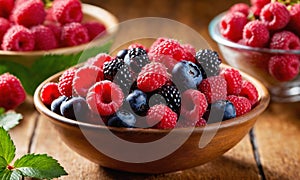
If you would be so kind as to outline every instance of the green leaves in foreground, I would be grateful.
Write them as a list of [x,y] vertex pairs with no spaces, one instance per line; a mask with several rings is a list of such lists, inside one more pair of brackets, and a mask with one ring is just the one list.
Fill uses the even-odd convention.
[[16,160],[14,164],[10,165],[15,156],[15,152],[16,150],[15,146],[8,133],[4,128],[0,128],[0,140],[1,138],[0,145],[0,180],[19,180],[23,177],[27,177],[43,179],[50,179],[59,177],[67,174],[63,167],[56,160],[49,156],[45,154],[27,154]]
[[2,107],[1,109],[0,107],[0,127],[2,127],[6,130],[8,130],[14,127],[19,124],[20,120],[24,117],[22,115],[13,111],[4,112]]

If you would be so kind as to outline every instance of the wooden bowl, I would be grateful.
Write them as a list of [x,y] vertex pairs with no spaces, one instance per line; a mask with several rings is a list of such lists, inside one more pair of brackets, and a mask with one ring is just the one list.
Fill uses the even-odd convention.
[[[52,123],[63,141],[73,150],[82,156],[102,166],[118,170],[137,173],[152,173],[150,174],[164,173],[182,170],[198,166],[210,161],[220,156],[233,147],[246,135],[253,126],[259,116],[268,106],[270,98],[267,90],[259,81],[244,73],[242,73],[243,78],[253,83],[259,92],[259,101],[255,108],[248,113],[236,118],[217,123],[209,124],[205,127],[189,128],[176,128],[172,130],[144,129],[140,128],[122,128],[108,127],[100,125],[96,125],[75,121],[61,116],[49,110],[41,101],[40,96],[40,92],[43,85],[48,82],[57,81],[61,73],[58,73],[43,82],[36,90],[34,96],[34,103],[38,111],[48,120]],[[153,145],[148,149],[140,149],[133,153],[126,152],[126,148],[118,144],[113,148],[102,151],[98,150],[98,147],[91,143],[96,141],[101,145],[112,143],[111,133],[118,137],[131,142],[143,144],[144,143],[154,142],[155,140],[162,139],[172,133],[172,137],[162,145],[166,147],[171,146],[184,139],[183,143],[176,149],[168,154],[164,157],[150,161],[139,162],[139,157],[145,160],[146,155],[145,151],[149,150],[154,152],[162,147]],[[120,152],[138,159],[131,160],[122,161],[107,155],[106,150],[116,153]],[[199,146],[200,138],[206,135],[210,134],[214,135],[209,143]],[[221,66],[227,67],[225,64]]]

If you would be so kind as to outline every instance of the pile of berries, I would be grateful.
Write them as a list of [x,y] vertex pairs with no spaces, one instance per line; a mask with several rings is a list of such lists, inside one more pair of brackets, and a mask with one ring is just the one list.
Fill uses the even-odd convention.
[[49,7],[40,0],[0,0],[0,50],[11,51],[23,51],[44,50],[48,50],[57,48],[74,46],[86,43],[92,40],[99,35],[100,36],[106,32],[106,28],[102,23],[95,21],[83,22],[83,18],[82,5],[80,0],[54,0]]
[[202,49],[197,52],[194,47],[188,44],[180,44],[176,39],[158,38],[149,49],[140,44],[134,44],[125,49],[119,51],[115,57],[102,53],[86,61],[83,66],[69,68],[61,75],[58,82],[50,82],[45,84],[42,89],[40,95],[42,102],[54,112],[68,118],[80,121],[117,127],[130,127],[168,129],[179,127],[195,127],[204,126],[208,123],[212,123],[229,119],[242,115],[248,112],[257,104],[259,97],[257,90],[251,82],[244,80],[237,69],[220,67],[221,61],[217,53],[209,49]]
[[[300,50],[300,1],[290,1],[278,0],[274,1],[268,0],[251,0],[251,6],[244,3],[239,3],[232,6],[227,13],[223,16],[219,25],[221,34],[229,40],[244,45],[254,47],[287,50]],[[282,54],[278,55],[272,56],[268,62],[268,68],[269,74],[279,81],[288,81],[294,79],[299,74],[300,64],[299,56],[291,54]]]

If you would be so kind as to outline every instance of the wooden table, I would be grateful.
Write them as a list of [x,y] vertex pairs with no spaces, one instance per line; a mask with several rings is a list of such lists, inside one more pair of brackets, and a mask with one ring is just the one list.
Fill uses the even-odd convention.
[[[24,118],[20,125],[11,130],[10,133],[17,147],[17,158],[26,153],[46,153],[54,157],[64,166],[69,175],[60,179],[128,179],[294,179],[300,179],[300,143],[299,139],[300,135],[300,103],[283,104],[271,103],[268,108],[259,118],[256,124],[252,136],[248,135],[237,145],[222,156],[204,165],[183,171],[166,174],[156,175],[148,175],[125,173],[103,168],[83,158],[76,154],[61,141],[52,125],[41,116],[35,109],[31,98],[28,98],[26,102],[19,107],[17,111],[23,114]],[[124,0],[116,1],[104,0],[100,1],[86,0],[85,2],[98,5],[112,12],[122,21],[133,18],[148,16],[158,16],[173,19],[184,23],[193,28],[206,38],[212,48],[218,51],[218,48],[208,35],[207,27],[210,20],[217,14],[227,9],[233,4],[240,1],[235,0],[230,1],[216,0],[186,1],[182,2],[178,0],[169,1],[157,0],[146,1],[136,0]]]

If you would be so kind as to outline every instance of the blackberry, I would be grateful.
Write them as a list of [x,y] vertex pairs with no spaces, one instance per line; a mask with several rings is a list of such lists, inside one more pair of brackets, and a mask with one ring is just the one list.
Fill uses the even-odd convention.
[[105,62],[103,66],[103,69],[104,79],[112,81],[119,70],[124,65],[124,61],[122,59],[116,58],[111,61]]
[[130,66],[131,70],[136,73],[139,73],[142,68],[143,67],[147,64],[151,62],[150,61],[146,51],[144,49],[140,48],[131,48],[133,49],[129,49],[127,54],[124,59],[125,63]]
[[205,78],[218,75],[220,71],[220,69],[219,65],[221,64],[221,60],[219,57],[217,52],[209,49],[202,49],[197,52],[195,58],[196,56],[197,63],[198,63],[202,73]]
[[122,90],[124,94],[129,94],[131,87],[134,83],[134,77],[133,77],[129,67],[127,64],[125,64],[121,66],[116,74],[113,82],[119,85]]

